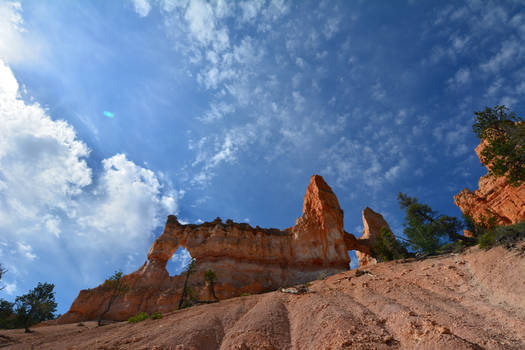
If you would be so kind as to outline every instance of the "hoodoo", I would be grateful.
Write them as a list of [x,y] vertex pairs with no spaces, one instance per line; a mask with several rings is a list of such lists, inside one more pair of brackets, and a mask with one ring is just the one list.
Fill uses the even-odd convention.
[[[507,225],[517,223],[525,220],[525,183],[517,187],[511,186],[507,181],[505,177],[496,177],[488,174],[481,177],[478,184],[479,189],[472,192],[466,188],[454,197],[455,203],[463,213],[478,221],[481,217],[488,218],[494,217],[497,225]],[[479,159],[484,146],[483,141],[475,150]]]
[[[166,264],[179,247],[185,247],[196,261],[195,271],[191,276],[189,282],[197,300],[213,300],[203,275],[210,269],[218,276],[214,291],[219,299],[226,299],[246,293],[258,293],[317,279],[321,275],[325,276],[348,270],[350,260],[347,251],[356,250],[363,252],[359,263],[372,261],[371,244],[381,225],[387,225],[382,216],[367,208],[363,212],[365,237],[361,240],[344,231],[344,215],[336,196],[321,176],[315,174],[311,178],[305,194],[302,216],[296,220],[296,225],[285,230],[260,228],[227,220],[223,223],[220,218],[198,225],[180,223],[175,216],[169,216],[163,232],[153,243],[147,254],[148,261],[138,270],[123,277],[130,289],[115,301],[106,317],[115,320],[123,320],[140,312],[167,312],[175,310],[181,297],[184,276],[170,277],[166,269]],[[98,318],[111,292],[102,285],[95,288],[81,291],[68,312],[59,319],[60,324]]]

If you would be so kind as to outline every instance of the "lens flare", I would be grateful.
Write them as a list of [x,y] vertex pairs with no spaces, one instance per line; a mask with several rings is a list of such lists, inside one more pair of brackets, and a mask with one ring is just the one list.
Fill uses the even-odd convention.
[[103,112],[104,116],[111,118],[114,118],[114,114],[113,113],[108,111],[105,111]]

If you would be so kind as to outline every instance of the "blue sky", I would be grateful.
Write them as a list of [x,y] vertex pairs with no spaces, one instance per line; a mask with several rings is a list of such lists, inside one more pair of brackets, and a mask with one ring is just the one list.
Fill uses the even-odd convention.
[[[403,215],[395,198],[399,190],[417,197],[442,213],[460,216],[452,196],[464,188],[476,188],[479,177],[485,173],[473,151],[478,142],[471,130],[473,111],[503,103],[523,116],[525,88],[525,13],[522,1],[299,1],[271,0],[249,1],[175,1],[167,0],[101,1],[0,1],[0,262],[8,269],[0,297],[11,300],[43,281],[55,283],[60,312],[65,312],[80,289],[96,286],[118,268],[128,273],[143,265],[150,243],[160,234],[167,214],[175,214],[185,222],[209,221],[218,216],[265,227],[289,228],[300,215],[304,193],[311,174],[321,174],[335,191],[345,212],[345,230],[359,235],[362,229],[361,211],[366,205],[382,213],[398,235],[402,232]],[[177,253],[170,268],[176,272],[188,257]]]

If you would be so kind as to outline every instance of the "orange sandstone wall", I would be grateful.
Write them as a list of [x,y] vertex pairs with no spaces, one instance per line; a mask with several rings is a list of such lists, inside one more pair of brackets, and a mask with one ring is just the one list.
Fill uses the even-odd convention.
[[[254,228],[247,224],[239,224],[228,220],[224,223],[219,219],[198,225],[181,225],[175,216],[169,216],[163,233],[154,241],[147,254],[148,261],[138,270],[124,277],[130,288],[129,292],[116,300],[105,319],[123,320],[140,312],[168,312],[176,309],[182,290],[184,276],[169,276],[165,266],[179,246],[185,247],[196,261],[195,273],[191,275],[189,283],[199,300],[213,300],[204,281],[204,273],[210,269],[216,273],[218,280],[214,291],[220,300],[248,293],[258,293],[317,279],[321,276],[342,272],[349,268],[348,250],[359,250],[364,252],[361,259],[370,260],[369,236],[359,240],[344,231],[343,224],[344,215],[336,196],[320,175],[313,175],[305,194],[302,216],[296,220],[296,225],[285,230]],[[59,319],[60,324],[97,318],[104,308],[111,293],[102,285],[96,288],[81,291],[68,312]],[[364,212],[370,213],[368,207]]]
[[[463,213],[472,217],[476,220],[482,216],[486,217],[491,216],[495,217],[498,225],[507,225],[520,222],[525,220],[525,183],[518,187],[514,187],[508,184],[504,177],[495,177],[487,174],[481,177],[478,184],[479,189],[472,192],[466,188],[454,197],[454,202],[460,209]],[[475,150],[479,158],[484,146],[482,142]]]

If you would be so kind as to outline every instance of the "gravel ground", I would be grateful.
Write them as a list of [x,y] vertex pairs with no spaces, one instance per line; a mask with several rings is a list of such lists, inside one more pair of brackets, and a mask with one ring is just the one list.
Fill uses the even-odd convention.
[[464,253],[440,256],[418,261],[390,262],[368,267],[358,273],[354,270],[312,282],[305,294],[274,292],[225,300],[215,304],[203,305],[171,313],[158,320],[148,320],[135,324],[120,322],[98,328],[94,321],[81,324],[49,325],[34,328],[34,333],[24,335],[23,330],[0,331],[0,348],[13,349],[199,349],[280,349],[525,349],[525,242],[509,250],[499,247],[484,252],[475,247]]

